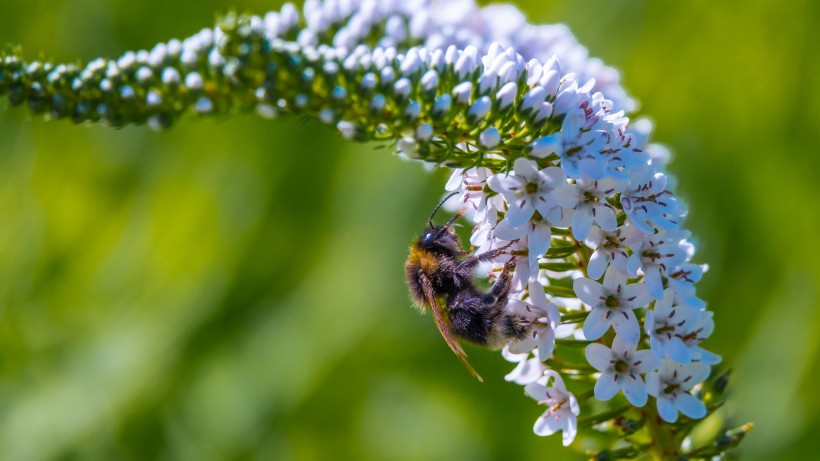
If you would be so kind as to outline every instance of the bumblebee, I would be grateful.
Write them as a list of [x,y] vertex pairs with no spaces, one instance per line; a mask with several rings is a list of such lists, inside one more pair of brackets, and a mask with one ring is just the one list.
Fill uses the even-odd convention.
[[466,354],[459,343],[459,339],[482,347],[499,348],[511,339],[523,339],[531,332],[531,321],[523,316],[506,310],[511,284],[510,272],[515,262],[513,257],[506,263],[492,286],[486,292],[476,287],[474,273],[479,263],[490,261],[502,255],[514,242],[499,248],[474,255],[464,250],[451,226],[464,212],[459,212],[442,226],[436,227],[432,220],[439,208],[451,195],[444,199],[434,210],[422,235],[410,246],[410,253],[405,265],[406,277],[414,304],[424,313],[428,308],[432,311],[436,325],[448,345],[472,375],[480,381],[484,381],[468,362]]

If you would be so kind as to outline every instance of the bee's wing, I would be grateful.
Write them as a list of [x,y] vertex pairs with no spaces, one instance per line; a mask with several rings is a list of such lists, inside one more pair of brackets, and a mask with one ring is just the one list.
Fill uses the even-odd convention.
[[448,323],[437,300],[430,280],[422,273],[419,276],[426,300],[431,307],[437,327],[448,345],[463,364],[470,374],[483,383],[483,379],[468,362],[466,354],[452,332]]

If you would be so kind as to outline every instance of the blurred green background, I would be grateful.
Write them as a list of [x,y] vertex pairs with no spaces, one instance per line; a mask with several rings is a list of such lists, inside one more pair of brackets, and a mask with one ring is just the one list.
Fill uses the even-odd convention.
[[[0,109],[0,460],[290,459],[299,460],[578,459],[578,455],[560,448],[560,437],[538,438],[530,430],[541,409],[502,376],[512,367],[496,353],[470,348],[471,361],[487,380],[477,384],[450,354],[431,321],[410,310],[402,270],[406,249],[442,193],[445,172],[430,174],[375,147],[349,144],[316,123],[290,119],[269,121],[248,114],[221,121],[184,121],[165,134],[138,127],[119,130],[32,119],[25,110]],[[519,1],[533,22],[566,22],[593,54],[622,69],[627,86],[657,124],[655,139],[671,146],[677,157],[670,166],[691,209],[689,224],[699,244],[698,262],[711,264],[699,291],[716,313],[717,329],[708,345],[735,367],[732,410],[737,423],[752,419],[757,425],[745,444],[745,459],[801,459],[820,450],[818,381],[820,245],[817,136],[820,131],[820,60],[817,55],[820,4],[809,0],[728,2],[576,1]],[[232,6],[261,14],[279,3],[264,1],[160,0],[1,0],[0,43],[22,44],[29,59],[42,53],[59,61],[111,56],[196,32]]]

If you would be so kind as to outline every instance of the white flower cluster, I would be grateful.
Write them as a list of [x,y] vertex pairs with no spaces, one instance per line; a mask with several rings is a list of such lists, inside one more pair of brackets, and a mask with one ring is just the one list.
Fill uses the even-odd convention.
[[[528,158],[516,158],[511,172],[494,173],[484,167],[454,171],[446,189],[458,192],[476,225],[472,241],[482,251],[516,241],[520,262],[516,267],[514,288],[520,292],[509,308],[525,302],[528,311],[540,312],[534,338],[509,344],[503,355],[519,365],[506,379],[527,386],[527,393],[542,402],[562,400],[565,404],[548,403],[549,408],[535,426],[536,433],[545,434],[563,428],[565,444],[573,440],[578,407],[559,375],[546,364],[554,352],[556,334],[594,342],[586,348],[587,361],[600,372],[594,391],[595,397],[605,402],[621,391],[633,406],[645,406],[649,394],[656,398],[659,415],[668,422],[677,421],[678,411],[693,419],[705,416],[706,408],[689,390],[709,376],[710,366],[721,359],[699,345],[713,330],[712,314],[694,292],[705,268],[690,262],[695,250],[681,224],[686,211],[668,188],[663,166],[643,151],[627,133],[627,119],[620,113],[611,113],[612,104],[599,93],[590,93],[588,85],[575,89],[560,131],[531,151]],[[550,269],[550,263],[567,260],[550,256],[551,246],[582,241],[592,255],[577,260],[577,270],[558,274]],[[584,305],[579,306],[568,299],[543,294],[559,276],[571,276],[573,292]],[[588,313],[582,322],[561,324],[556,305]],[[537,161],[549,152],[560,157],[559,165],[541,167]],[[615,339],[604,339],[612,327]],[[553,240],[551,233],[567,229]],[[642,314],[645,318],[642,331],[638,319]]]

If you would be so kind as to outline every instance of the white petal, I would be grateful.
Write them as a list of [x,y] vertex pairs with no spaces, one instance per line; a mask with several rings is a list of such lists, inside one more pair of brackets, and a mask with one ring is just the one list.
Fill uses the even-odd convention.
[[646,287],[649,293],[657,300],[662,299],[664,295],[663,285],[661,277],[660,267],[644,267]]
[[611,321],[612,325],[616,332],[618,337],[630,344],[636,344],[639,342],[641,334],[639,325],[636,316],[631,310],[626,309],[612,310]]
[[524,389],[526,395],[537,401],[543,401],[547,399],[547,391],[546,387],[538,383],[533,382],[526,385]]
[[497,174],[490,177],[487,181],[487,183],[491,190],[505,195],[506,196],[512,196],[515,192],[524,189],[524,183],[523,179],[516,176],[503,174]]
[[628,401],[634,406],[641,407],[645,405],[648,398],[646,386],[642,379],[638,376],[633,377],[629,375],[622,375],[622,379],[620,381],[620,385]]
[[603,283],[603,287],[611,293],[616,293],[620,286],[622,291],[626,284],[627,279],[626,275],[619,271],[610,269],[606,273],[604,277]]
[[533,350],[538,344],[537,339],[531,335],[530,335],[521,340],[514,341],[509,344],[509,351],[515,354],[521,354],[526,353]]
[[646,382],[648,393],[654,397],[658,397],[660,393],[660,374],[657,372],[651,372],[646,374]]
[[711,367],[705,363],[699,362],[695,362],[680,368],[681,372],[691,377],[689,381],[685,385],[685,389],[689,389],[696,384],[701,382],[708,378],[708,377],[711,372]]
[[660,366],[661,362],[651,351],[643,349],[636,352],[633,356],[633,370],[639,373],[647,373],[655,370]]
[[544,376],[552,379],[552,383],[551,387],[556,390],[562,394],[567,394],[566,389],[560,374],[553,370],[549,369],[544,372]]
[[537,163],[534,161],[523,157],[519,157],[515,162],[513,166],[513,171],[514,169],[516,175],[531,180],[538,176],[538,170]]
[[464,180],[464,176],[465,170],[463,169],[456,169],[451,176],[445,186],[445,190],[449,191],[453,191],[459,188]]
[[616,216],[612,208],[608,206],[602,205],[595,205],[595,219],[599,226],[604,230],[609,232],[614,231],[617,227],[617,221]]
[[703,418],[707,412],[706,408],[702,402],[692,395],[686,392],[684,392],[679,394],[675,400],[675,404],[680,411],[682,413],[690,418],[697,419]]
[[722,358],[721,356],[699,347],[695,347],[693,350],[693,360],[697,360],[703,363],[710,365],[714,365],[721,362]]
[[522,226],[517,228],[512,228],[507,220],[503,220],[497,224],[493,230],[493,235],[497,238],[502,240],[511,241],[523,237],[526,233],[526,226]]
[[596,280],[600,279],[603,275],[610,261],[609,251],[602,251],[602,249],[598,249],[591,256],[587,270],[589,277]]
[[530,223],[526,226],[529,230],[528,235],[529,254],[530,256],[539,257],[545,254],[550,249],[551,233],[549,226],[541,226]]
[[540,176],[545,183],[549,185],[553,188],[558,188],[559,186],[563,186],[567,184],[566,177],[561,169],[557,167],[549,167],[540,171]]
[[615,396],[619,388],[618,384],[614,379],[614,375],[611,373],[602,373],[595,385],[594,390],[594,394],[597,399],[605,402]]
[[554,425],[552,414],[551,412],[547,411],[540,417],[536,421],[534,425],[533,430],[536,435],[543,436],[548,436],[554,434],[559,428]]
[[526,197],[518,197],[510,203],[505,219],[509,222],[510,226],[515,227],[520,227],[526,223],[532,216],[534,212],[532,197],[524,196]]
[[608,310],[603,308],[594,308],[588,315],[583,326],[583,331],[584,335],[587,340],[596,340],[603,336],[612,324],[611,318],[607,319]]
[[554,331],[550,328],[545,328],[538,331],[537,342],[539,360],[546,361],[552,356],[555,345],[555,338]]
[[593,216],[591,207],[584,205],[577,207],[572,222],[572,230],[573,236],[576,240],[581,241],[585,239],[593,223]]
[[674,335],[666,344],[665,351],[674,361],[680,364],[687,364],[691,362],[691,352],[681,339]]
[[667,397],[657,397],[657,404],[658,412],[661,418],[668,422],[672,423],[676,422],[678,415],[678,411],[676,406],[672,399]]
[[512,372],[505,376],[505,380],[515,382],[516,384],[523,385],[534,382],[543,375],[544,366],[540,360],[536,358],[532,358],[530,359],[521,361],[518,365]]
[[600,304],[605,296],[605,291],[602,285],[590,279],[584,278],[579,278],[574,280],[573,285],[574,292],[575,292],[579,299],[588,305],[592,306],[596,306]]
[[625,341],[618,334],[613,341],[612,346],[613,353],[619,356],[630,355],[634,354],[637,347],[635,344],[629,343]]
[[562,442],[564,446],[569,446],[574,439],[577,433],[577,421],[574,414],[567,419],[566,426],[563,431]]
[[587,360],[590,364],[592,366],[599,371],[607,371],[611,366],[611,360],[613,359],[613,355],[611,349],[599,343],[592,343],[587,346],[585,350],[585,355]]
[[639,308],[648,305],[652,298],[644,285],[640,283],[628,285],[623,287],[621,299],[623,304],[631,308]]

